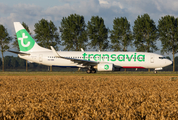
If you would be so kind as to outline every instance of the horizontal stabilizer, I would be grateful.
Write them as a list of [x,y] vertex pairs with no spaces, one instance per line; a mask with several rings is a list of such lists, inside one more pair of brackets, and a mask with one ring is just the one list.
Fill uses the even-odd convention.
[[25,53],[17,51],[13,51],[9,50],[7,51],[10,52],[17,54],[30,55],[29,53]]

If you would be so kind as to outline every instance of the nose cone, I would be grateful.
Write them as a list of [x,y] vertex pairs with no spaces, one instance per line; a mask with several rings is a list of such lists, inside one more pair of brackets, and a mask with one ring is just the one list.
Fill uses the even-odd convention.
[[174,63],[170,60],[166,60],[166,65],[169,66],[167,65],[172,65]]
[[171,60],[172,64],[171,62],[171,66],[173,66],[173,62]]

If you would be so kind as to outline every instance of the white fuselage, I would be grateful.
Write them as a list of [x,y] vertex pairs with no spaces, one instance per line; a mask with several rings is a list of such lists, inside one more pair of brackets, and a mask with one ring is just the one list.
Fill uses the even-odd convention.
[[[96,61],[99,63],[111,63],[115,65],[113,66],[124,68],[161,68],[169,65],[173,62],[169,60],[164,58],[163,56],[157,54],[144,52],[96,52],[78,51],[79,52],[73,51],[58,51],[57,53],[61,56],[70,58],[86,60],[91,61]],[[30,52],[30,55],[19,55],[19,57],[27,60],[31,62],[33,62],[49,66],[69,67],[81,67],[83,66],[79,64],[67,59],[56,57],[54,55],[52,51],[44,51],[42,52]],[[88,66],[84,66],[82,67],[86,67]]]

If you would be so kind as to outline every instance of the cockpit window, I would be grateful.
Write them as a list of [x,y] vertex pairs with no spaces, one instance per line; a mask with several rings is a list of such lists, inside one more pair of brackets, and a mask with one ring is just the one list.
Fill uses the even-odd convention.
[[159,57],[159,59],[168,59],[165,57]]

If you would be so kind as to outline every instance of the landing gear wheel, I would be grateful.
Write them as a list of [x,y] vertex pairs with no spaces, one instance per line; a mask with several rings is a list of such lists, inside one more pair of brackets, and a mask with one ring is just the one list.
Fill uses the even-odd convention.
[[96,69],[92,68],[93,69],[88,69],[87,68],[86,73],[90,74],[91,73],[96,73]]
[[154,73],[156,74],[157,72],[155,69]]
[[94,69],[93,68],[91,72],[93,73],[96,73],[96,70]]
[[85,71],[89,74],[92,72],[90,71],[92,70],[88,69]]

